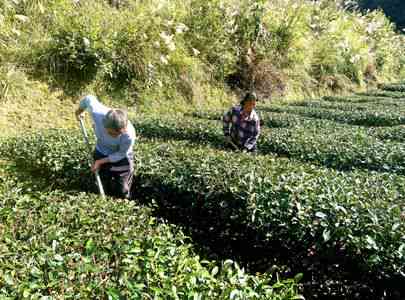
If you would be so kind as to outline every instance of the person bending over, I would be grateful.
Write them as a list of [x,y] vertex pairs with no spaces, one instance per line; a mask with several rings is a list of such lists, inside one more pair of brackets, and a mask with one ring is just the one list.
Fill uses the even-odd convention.
[[76,111],[76,115],[78,119],[82,118],[85,111],[89,112],[93,121],[93,126],[96,137],[96,144],[94,154],[94,162],[91,167],[92,172],[99,170],[100,177],[107,194],[112,196],[116,196],[122,198],[129,198],[134,170],[133,155],[133,148],[136,136],[134,127],[128,119],[126,112],[120,109],[112,109],[105,106],[94,96],[88,95],[81,99],[78,109]]

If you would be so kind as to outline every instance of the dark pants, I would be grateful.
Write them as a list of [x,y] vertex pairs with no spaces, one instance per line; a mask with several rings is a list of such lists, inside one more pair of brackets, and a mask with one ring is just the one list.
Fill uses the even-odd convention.
[[[111,163],[107,163],[103,164],[99,170],[99,174],[106,194],[112,196],[129,199],[130,195],[134,170],[133,165],[133,160],[125,158],[117,162]],[[106,156],[99,152],[100,151],[95,150],[94,155],[94,160],[105,158]]]

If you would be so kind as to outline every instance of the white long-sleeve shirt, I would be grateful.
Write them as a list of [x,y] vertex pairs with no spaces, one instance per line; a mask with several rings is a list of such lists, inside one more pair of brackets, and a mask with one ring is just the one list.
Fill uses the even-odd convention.
[[99,102],[95,96],[91,95],[88,95],[80,101],[80,108],[87,111],[91,114],[93,121],[93,126],[96,137],[97,137],[96,150],[105,155],[108,156],[109,160],[114,163],[123,159],[132,157],[134,144],[136,139],[135,130],[129,119],[126,131],[115,138],[108,134],[103,124],[103,119],[110,109]]

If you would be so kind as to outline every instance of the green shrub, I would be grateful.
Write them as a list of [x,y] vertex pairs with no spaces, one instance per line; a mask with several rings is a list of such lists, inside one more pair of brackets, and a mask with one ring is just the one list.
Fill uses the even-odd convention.
[[107,93],[125,90],[127,97],[145,101],[149,98],[161,97],[172,100],[181,97],[190,100],[189,90],[204,86],[222,86],[231,76],[236,76],[236,86],[244,89],[254,87],[269,97],[278,92],[286,95],[310,93],[321,89],[345,90],[354,85],[361,86],[367,82],[389,81],[400,79],[404,72],[403,39],[395,33],[387,18],[380,11],[364,15],[340,9],[328,1],[309,2],[305,1],[254,1],[212,0],[201,2],[195,0],[163,2],[154,0],[142,1],[128,1],[118,9],[112,9],[107,2],[55,0],[39,1],[7,1],[0,6],[0,17],[3,21],[0,30],[0,58],[18,66],[22,66],[40,78],[59,77],[57,83],[71,93],[76,93],[89,84],[103,87]]
[[195,97],[195,86],[207,84],[204,66],[185,45],[183,36],[188,30],[187,26],[177,19],[175,8],[181,11],[181,6],[173,8],[170,4],[159,4],[152,1],[147,1],[121,10],[113,10],[106,4],[85,2],[78,7],[72,4],[68,9],[55,9],[52,28],[49,40],[40,44],[42,50],[36,55],[40,69],[46,68],[57,76],[62,74],[64,79],[74,80],[80,84],[93,81],[104,81],[103,85],[107,92],[129,90],[128,97],[134,97],[137,102],[146,102],[148,96],[174,100],[180,96],[193,102]]
[[[403,272],[404,247],[402,239],[403,225],[402,196],[405,192],[403,177],[390,174],[365,173],[360,171],[340,172],[267,156],[254,156],[224,152],[204,147],[190,147],[186,142],[143,142],[138,145],[136,153],[137,159],[137,194],[143,199],[160,199],[165,196],[166,201],[179,205],[189,207],[196,205],[199,209],[221,211],[224,222],[237,222],[255,228],[263,240],[278,241],[293,252],[314,247],[319,255],[331,255],[338,259],[339,254],[329,254],[337,247],[350,255],[361,253],[355,260],[364,269],[389,276]],[[72,135],[58,131],[38,139],[34,137],[25,137],[2,145],[2,155],[15,160],[20,166],[37,174],[41,174],[51,182],[58,178],[57,185],[66,188],[73,185],[85,187],[83,177],[79,175],[86,166],[79,161],[83,153]]]
[[121,200],[105,199],[83,194],[68,194],[56,191],[49,194],[43,193],[23,194],[15,182],[9,182],[2,177],[0,187],[1,251],[5,254],[0,257],[0,292],[3,298],[27,298],[60,297],[76,299],[90,298],[173,299],[230,299],[290,299],[297,297],[295,280],[278,281],[273,286],[268,275],[254,276],[248,274],[233,261],[227,260],[219,264],[201,259],[190,246],[189,241],[176,227],[158,221],[147,208],[137,206],[132,202]]
[[388,126],[401,125],[405,124],[405,119],[404,115],[401,111],[401,109],[392,108],[382,112],[372,109],[357,109],[351,110],[350,107],[346,107],[345,111],[334,110],[323,108],[301,107],[277,106],[273,106],[265,110],[272,112],[284,112],[314,118],[324,119],[346,124],[362,126]]
[[405,91],[405,84],[401,83],[397,84],[382,84],[380,87],[382,90],[392,92],[399,92],[404,93]]
[[85,2],[79,9],[72,3],[69,5],[54,6],[52,18],[52,26],[49,31],[50,38],[42,47],[38,54],[37,63],[41,66],[50,70],[52,75],[73,81],[84,82],[90,81],[94,79],[99,69],[105,67],[106,62],[109,58],[111,49],[111,42],[113,31],[111,27],[114,22],[114,15],[111,13],[106,13],[107,6],[100,3],[94,3],[90,5]]
[[383,81],[387,80],[391,82],[397,73],[402,81],[404,69],[404,58],[402,49],[404,44],[404,37],[395,33],[394,26],[382,11],[374,11],[364,16],[364,20],[366,21],[366,29],[370,42],[369,46],[372,47],[375,57],[375,64],[377,71],[378,77]]
[[[264,126],[258,144],[259,154],[275,154],[330,167],[342,170],[352,170],[357,168],[404,174],[405,168],[402,158],[405,150],[402,144],[394,141],[380,140],[384,136],[389,137],[392,130],[383,128],[370,135],[374,130],[365,128],[349,126],[321,119],[315,121],[308,118],[282,113],[261,113]],[[193,143],[224,149],[224,143],[222,131],[222,124],[210,121],[182,118],[176,119],[158,118],[138,119],[134,122],[141,136],[149,139],[176,140],[187,140]],[[373,119],[363,118],[364,114],[355,114],[356,119],[351,119],[349,113],[341,112],[342,121],[359,122],[381,122],[379,116],[372,115]],[[301,111],[306,111],[304,107]]]
[[235,24],[235,17],[230,14],[236,13],[228,3],[228,1],[214,0],[205,1],[191,0],[189,4],[190,9],[188,14],[184,18],[184,22],[190,30],[185,32],[185,41],[192,52],[196,50],[201,60],[207,64],[213,77],[218,80],[223,81],[227,75],[235,70],[237,59],[237,47],[232,41],[232,34]]
[[385,97],[397,99],[398,98],[405,98],[405,94],[400,92],[394,91],[388,91],[374,90],[376,91],[371,91],[360,93],[357,94],[361,96],[379,97]]
[[382,9],[387,16],[394,22],[395,22],[399,29],[405,27],[405,18],[402,12],[405,8],[404,2],[397,0],[388,1],[378,0],[358,0],[354,2],[356,2],[359,7],[365,10],[371,10]]

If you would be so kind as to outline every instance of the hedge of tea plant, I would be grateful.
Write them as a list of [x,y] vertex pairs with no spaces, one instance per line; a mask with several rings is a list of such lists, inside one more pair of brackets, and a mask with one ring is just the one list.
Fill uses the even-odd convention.
[[261,139],[260,148],[263,153],[275,153],[296,159],[335,168],[342,170],[350,170],[358,168],[365,169],[403,174],[405,173],[405,165],[402,158],[405,152],[405,145],[400,142],[380,139],[369,135],[368,131],[342,128],[327,128],[319,126],[315,127],[298,127],[283,129],[274,129],[263,133]]
[[[198,147],[185,141],[166,142],[141,140],[136,150],[137,164],[136,193],[144,199],[162,199],[184,206],[196,206],[203,210],[217,210],[223,212],[223,218],[255,229],[263,240],[280,242],[293,253],[295,247],[302,249],[315,249],[317,255],[331,255],[330,251],[337,248],[353,257],[357,264],[366,270],[389,276],[403,272],[405,252],[403,196],[405,192],[404,177],[388,173],[352,172],[340,172],[308,164],[267,156],[253,156],[216,150],[205,146]],[[65,188],[83,186],[86,181],[91,184],[90,175],[84,162],[86,156],[79,137],[63,131],[55,131],[48,134],[22,137],[2,144],[2,155],[14,160],[20,167],[49,178],[49,182]]]
[[156,117],[136,118],[133,123],[136,128],[138,133],[143,137],[150,139],[156,138],[163,139],[168,139],[196,141],[196,142],[204,144],[211,144],[219,147],[223,146],[223,142],[222,127],[215,122],[208,121],[201,119],[184,117],[180,116],[168,117]]
[[[391,129],[381,129],[375,133],[369,128],[355,127],[323,120],[314,121],[308,118],[293,117],[289,114],[277,113],[262,113],[263,123],[273,127],[268,129],[264,125],[258,144],[260,154],[275,154],[330,167],[345,170],[359,168],[372,170],[394,172],[404,175],[405,169],[405,163],[403,159],[405,147],[402,143],[395,140],[381,139],[380,137],[388,137],[393,134]],[[193,119],[181,117],[177,118],[161,118],[136,119],[135,124],[141,136],[148,138],[153,138],[181,140],[188,140],[196,144],[203,144],[222,149],[224,145],[222,130],[222,124],[218,122],[207,121],[195,118]]]
[[[403,211],[402,205],[405,182],[403,177],[389,174],[378,175],[361,172],[343,173],[271,157],[252,157],[248,155],[236,155],[203,147],[192,149],[177,143],[164,145],[157,143],[154,150],[147,150],[148,155],[141,159],[140,184],[145,186],[150,197],[157,197],[162,194],[170,195],[183,205],[198,205],[202,200],[204,209],[221,210],[231,220],[237,220],[255,228],[270,240],[283,241],[287,247],[310,247],[315,245],[321,256],[332,245],[338,245],[353,254],[360,253],[366,257],[365,265],[384,269],[389,264],[399,271],[403,266],[403,223],[400,218]],[[153,190],[156,194],[151,196]],[[384,266],[380,264],[384,260]]]
[[399,112],[393,108],[392,110],[383,112],[372,110],[355,110],[339,111],[327,109],[307,107],[278,106],[277,106],[273,106],[266,109],[266,111],[273,112],[284,112],[291,113],[313,118],[332,120],[341,123],[362,126],[388,126],[401,125],[405,124],[405,116],[403,112]]
[[376,128],[372,128],[368,129],[368,134],[372,135],[379,138],[379,139],[397,141],[403,143],[405,142],[405,126],[401,125],[402,126],[388,127],[384,128],[380,127]]
[[387,141],[396,141],[401,142],[405,141],[405,126],[403,125],[380,127],[382,126],[374,127],[366,127],[352,126],[345,124],[336,123],[330,120],[314,119],[286,113],[262,113],[264,127],[263,128],[264,132],[278,128],[291,128],[302,127],[309,128],[310,133],[316,130],[315,128],[323,128],[324,132],[330,131],[331,132],[340,132],[342,136],[348,136],[353,137],[352,145],[355,147],[358,142],[358,136],[368,136],[369,143],[382,143],[378,140]]
[[398,83],[396,84],[383,84],[379,86],[379,88],[385,91],[400,92],[404,93],[405,91],[405,83]]
[[[382,101],[386,101],[388,97],[372,95],[368,94],[362,94],[358,93],[360,94],[356,94],[348,96],[339,96],[335,95],[331,96],[324,96],[320,99],[323,101],[335,103],[369,103]],[[377,92],[381,92],[380,90]]]
[[404,92],[392,91],[378,90],[374,90],[372,91],[364,92],[362,93],[358,93],[359,96],[381,97],[385,97],[397,99],[397,98],[401,98],[405,99],[405,94]]
[[[335,110],[341,112],[361,111],[374,112],[384,113],[399,112],[404,112],[405,108],[405,102],[398,101],[398,99],[382,98],[372,97],[374,98],[369,98],[369,102],[364,101],[359,103],[345,102],[328,102],[321,100],[316,100],[298,101],[289,103],[289,107],[293,107],[318,108],[322,109]],[[363,100],[362,97],[358,99]]]
[[[318,122],[318,120],[293,114],[281,112],[282,113],[275,113],[267,114],[261,112],[260,107],[258,112],[261,118],[261,125],[266,127],[275,128],[282,128],[296,126],[305,126],[305,124],[311,125],[315,122]],[[203,120],[222,121],[223,115],[225,111],[221,111],[211,111],[195,112],[185,115],[199,120],[192,122],[201,122],[200,120]],[[319,122],[323,122],[323,120],[319,120]],[[217,125],[220,127],[223,125]]]
[[15,181],[3,178],[0,181],[0,251],[0,293],[3,299],[49,299],[53,298],[76,299],[227,299],[301,299],[297,293],[296,280],[274,281],[268,275],[254,276],[248,274],[234,262],[230,260],[219,263],[202,260],[193,249],[187,237],[177,228],[156,219],[146,207],[136,206],[134,202],[108,198],[104,200],[97,196],[81,193],[68,193],[57,191],[51,193],[33,192],[25,195]]

